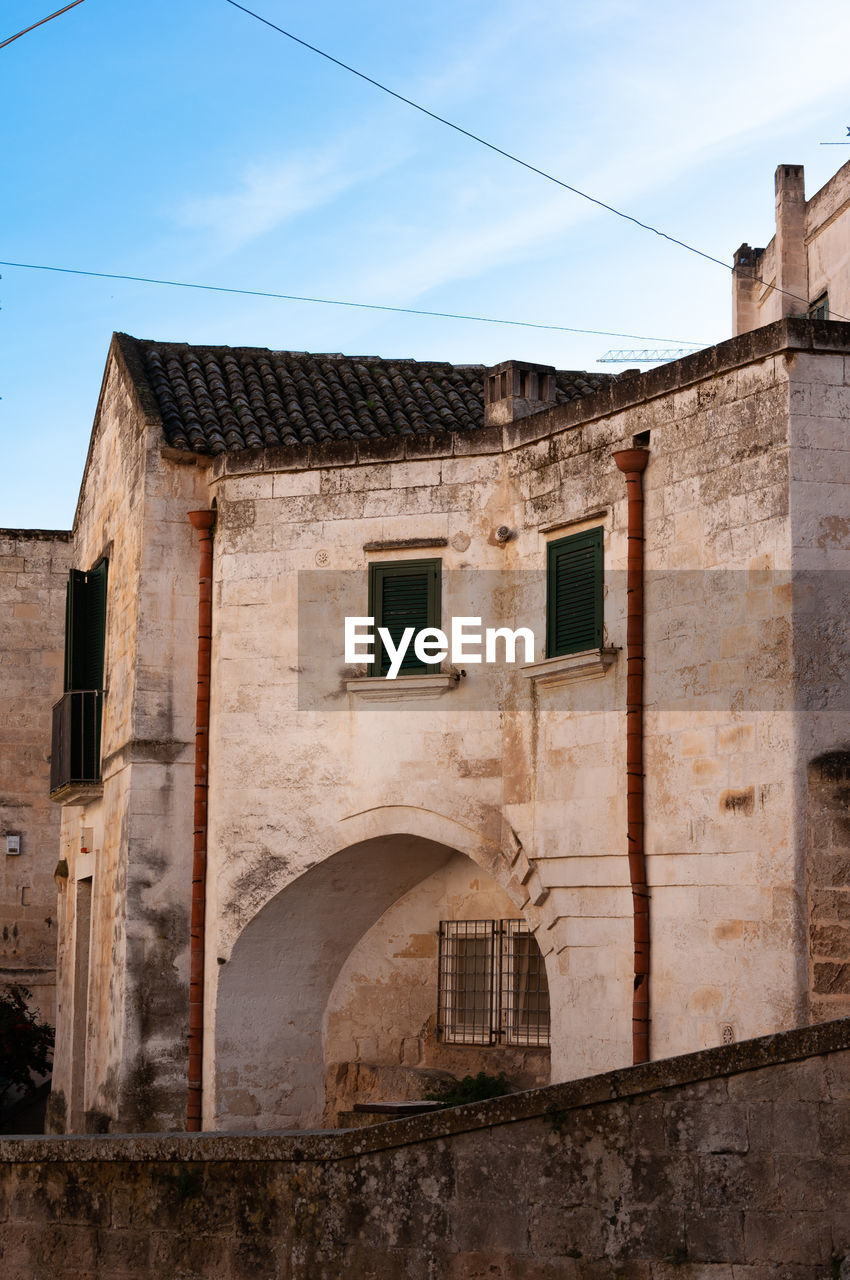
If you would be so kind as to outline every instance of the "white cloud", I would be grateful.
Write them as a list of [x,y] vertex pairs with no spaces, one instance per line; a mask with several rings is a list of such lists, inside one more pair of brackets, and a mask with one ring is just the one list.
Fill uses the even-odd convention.
[[[705,10],[658,3],[652,22],[644,23],[641,10],[612,1],[607,5],[608,39],[573,66],[566,60],[560,78],[548,57],[551,47],[569,51],[567,14],[539,0],[528,29],[537,40],[518,40],[516,23],[509,24],[515,55],[512,66],[500,65],[501,39],[489,47],[491,91],[502,75],[515,69],[520,84],[529,78],[527,56],[541,52],[541,96],[549,95],[551,110],[533,120],[526,143],[504,141],[505,146],[573,185],[686,241],[699,234],[671,221],[664,196],[674,184],[692,183],[696,171],[720,154],[732,156],[759,138],[789,128],[846,81],[845,35],[850,25],[845,4],[822,0],[805,23],[791,1],[747,6],[722,0],[707,23]],[[620,241],[616,218],[530,174],[523,176],[505,160],[486,155],[470,141],[467,163],[433,181],[440,198],[424,192],[406,233],[388,237],[385,256],[356,282],[364,296],[408,303],[437,287],[522,260],[557,242],[590,217],[607,219],[613,247]],[[581,111],[591,144],[568,132],[576,114]],[[696,242],[699,247],[726,260],[733,245]],[[497,126],[485,134],[496,144],[502,143]],[[547,6],[552,27],[542,44]],[[799,159],[777,153],[772,164]],[[688,255],[671,248],[684,269]],[[486,68],[476,65],[476,80],[485,79]],[[804,74],[810,65],[818,65],[818,76]],[[759,232],[742,224],[742,235]]]
[[[529,0],[521,9],[509,0],[439,64],[424,70],[409,91],[413,98],[472,128],[489,102],[494,120],[480,127],[485,136],[587,192],[725,260],[731,245],[706,242],[705,227],[667,209],[671,188],[684,189],[710,160],[745,152],[755,138],[775,134],[844,82],[844,41],[824,34],[848,29],[847,11],[833,0],[820,0],[815,21],[795,22],[792,0],[758,0],[749,6],[718,0],[709,12],[660,0],[647,11],[621,0],[601,0],[592,10],[558,0]],[[549,247],[562,266],[582,250],[574,229],[592,218],[610,225],[611,253],[623,244],[624,225],[608,214],[454,135],[434,124],[421,132],[422,116],[377,94],[375,106],[329,145],[248,166],[230,190],[187,201],[176,215],[182,226],[208,234],[228,253],[298,217],[333,203],[349,252],[344,266],[336,252],[309,237],[314,264],[309,287],[364,299],[409,304],[438,287],[522,261]],[[317,283],[322,261],[333,262],[333,287]],[[387,237],[376,245],[374,229],[384,219]],[[365,182],[376,183],[367,201],[360,197]],[[689,256],[671,247],[684,271]],[[758,235],[741,217],[741,235]],[[816,59],[818,77],[801,73]],[[375,181],[397,169],[388,185]],[[798,158],[777,153],[774,163]]]
[[216,238],[221,248],[231,251],[301,215],[333,202],[355,185],[375,178],[398,162],[399,156],[383,150],[379,158],[372,157],[369,163],[363,162],[363,149],[350,139],[317,151],[291,154],[284,158],[252,163],[247,166],[232,189],[226,192],[187,200],[177,210],[175,216],[180,225],[195,231],[206,231]]

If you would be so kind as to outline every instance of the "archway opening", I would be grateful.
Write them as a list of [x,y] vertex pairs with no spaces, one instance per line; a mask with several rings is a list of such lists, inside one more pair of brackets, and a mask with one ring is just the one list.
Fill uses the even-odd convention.
[[[463,979],[479,995],[444,998],[442,1023],[451,1004],[466,1011],[461,1026],[442,1027],[437,986],[450,954],[440,928],[470,921],[513,922],[522,931],[521,913],[498,883],[467,856],[443,844],[405,833],[362,841],[320,863],[284,888],[246,926],[220,971],[216,1019],[216,1127],[224,1129],[280,1129],[331,1126],[354,1102],[420,1096],[442,1076],[505,1071],[515,1088],[549,1081],[548,1050],[540,1035],[542,999],[537,995],[535,1044],[529,1041],[529,998],[525,992],[524,1023],[510,1036],[498,1023],[503,979],[495,967],[488,982],[496,1021],[485,1044],[480,1027],[480,980]],[[473,968],[486,948],[477,942],[466,948]],[[520,988],[528,988],[528,965],[519,958]]]

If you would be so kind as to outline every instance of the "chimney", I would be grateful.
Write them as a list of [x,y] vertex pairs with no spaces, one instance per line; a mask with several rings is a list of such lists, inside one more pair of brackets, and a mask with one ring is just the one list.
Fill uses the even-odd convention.
[[775,238],[776,288],[785,292],[779,295],[779,312],[781,316],[806,313],[808,304],[808,277],[805,238],[806,206],[804,180],[804,169],[802,165],[780,165],[776,171],[775,179],[776,201],[776,234]]
[[509,424],[554,405],[556,398],[555,368],[518,361],[507,361],[485,370],[484,426]]
[[760,323],[758,302],[759,292],[762,286],[759,282],[759,260],[765,249],[753,249],[745,242],[734,254],[733,263],[733,321],[732,326],[733,336],[748,332],[758,327]]

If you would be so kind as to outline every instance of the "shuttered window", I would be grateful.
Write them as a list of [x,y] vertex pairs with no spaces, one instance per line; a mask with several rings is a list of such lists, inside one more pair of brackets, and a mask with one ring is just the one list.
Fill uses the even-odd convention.
[[80,788],[99,788],[101,780],[101,728],[103,701],[107,578],[108,562],[104,558],[90,571],[71,570],[66,593],[66,613],[64,691],[62,699],[53,707],[50,794],[54,800],[72,803],[79,802]]
[[[376,631],[375,660],[370,669],[371,675],[386,675],[391,661],[377,634],[378,626],[388,630],[394,646],[398,645],[406,628],[413,627],[415,634],[427,627],[440,627],[440,594],[441,560],[427,560],[372,564],[369,573],[369,615],[374,618]],[[400,669],[403,674],[414,674],[439,670],[439,663],[424,664],[415,656],[412,639]]]
[[90,571],[71,570],[66,594],[65,681],[65,690],[102,690],[104,675],[105,632],[106,610],[107,560],[103,559]]
[[547,657],[553,657],[603,647],[602,589],[603,585],[603,529],[595,528],[548,543],[547,576]]

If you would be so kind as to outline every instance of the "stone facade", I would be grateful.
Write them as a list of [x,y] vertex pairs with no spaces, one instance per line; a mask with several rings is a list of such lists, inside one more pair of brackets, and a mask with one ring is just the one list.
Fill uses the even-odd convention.
[[804,172],[801,165],[780,165],[776,171],[776,234],[766,247],[753,249],[746,242],[736,251],[733,278],[733,333],[737,336],[786,316],[816,314],[819,319],[850,320],[850,162],[846,163],[810,200],[805,199]]
[[51,1122],[65,1129],[103,1128],[121,1107],[126,1127],[141,1130],[158,1125],[157,1117],[180,1114],[185,1088],[184,1042],[188,1023],[188,929],[191,883],[185,875],[184,844],[191,854],[191,781],[194,747],[194,690],[184,676],[195,668],[197,592],[194,536],[184,514],[196,471],[168,467],[160,457],[160,441],[149,421],[150,411],[120,364],[111,361],[104,381],[75,520],[74,565],[88,570],[105,556],[109,561],[105,687],[101,750],[102,794],[87,804],[62,807],[61,855],[69,866],[69,879],[60,892],[60,979]]
[[[54,1026],[56,957],[58,930],[56,885],[53,878],[58,858],[59,812],[49,801],[51,706],[62,694],[63,676],[65,588],[73,550],[70,531],[0,530],[0,617],[2,624],[0,715],[0,857],[3,863],[0,889],[0,987],[18,983],[29,989],[41,1017]],[[8,837],[19,837],[20,854],[9,854]]]
[[1,1140],[0,1252],[5,1280],[41,1280],[74,1276],[122,1280],[158,1275],[217,1280],[508,1280],[830,1280],[850,1274],[850,1031],[843,1021],[371,1128],[324,1134],[107,1137]]
[[[424,1088],[435,1072],[504,1071],[522,1087],[624,1067],[631,1061],[632,909],[626,841],[626,490],[612,453],[636,443],[646,448],[646,847],[651,900],[651,1056],[662,1058],[850,1012],[841,901],[847,886],[839,784],[818,763],[846,751],[846,608],[841,585],[849,551],[850,343],[844,326],[789,319],[641,376],[626,376],[568,403],[550,403],[552,371],[509,387],[512,403],[477,430],[200,453],[163,446],[163,422],[147,378],[126,342],[111,350],[75,527],[75,566],[109,558],[102,785],[64,808],[61,841],[70,872],[61,911],[59,1030],[51,1123],[59,1130],[182,1128],[186,1095],[199,551],[187,512],[215,507],[205,952],[204,1128],[265,1130],[325,1125],[354,1102]],[[368,565],[428,558],[442,561],[442,616],[483,615],[487,624],[532,627],[537,664],[453,669],[392,684],[343,661],[343,616],[366,613]],[[517,918],[532,930],[544,958],[552,1013],[551,1047],[448,1044],[436,1034],[439,922]],[[604,640],[596,654],[544,661],[547,544],[581,529],[601,529],[605,565]],[[90,902],[91,934],[73,923]]]

